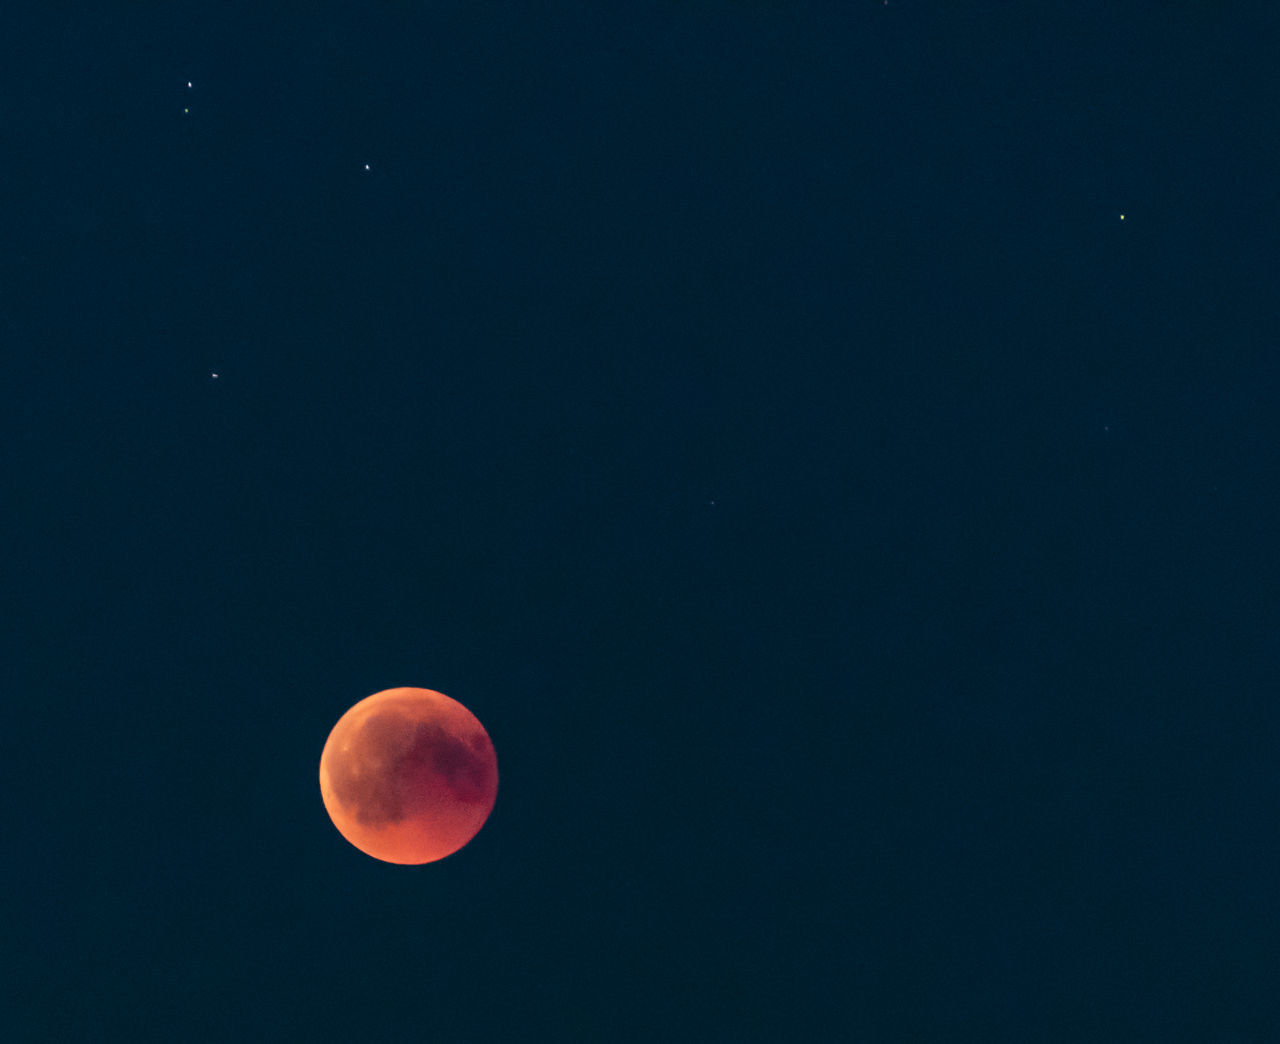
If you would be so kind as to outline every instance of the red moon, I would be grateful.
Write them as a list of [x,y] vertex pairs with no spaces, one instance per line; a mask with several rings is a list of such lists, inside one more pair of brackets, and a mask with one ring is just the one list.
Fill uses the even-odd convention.
[[351,707],[334,726],[322,751],[319,776],[323,803],[336,828],[352,845],[376,859],[397,864],[421,864],[439,860],[461,849],[480,831],[495,803],[498,780],[496,755],[487,732],[476,717],[460,703],[437,691],[417,688],[393,688],[373,694]]

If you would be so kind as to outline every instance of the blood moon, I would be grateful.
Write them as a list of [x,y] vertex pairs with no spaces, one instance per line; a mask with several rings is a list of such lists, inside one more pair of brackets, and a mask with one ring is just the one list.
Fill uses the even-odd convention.
[[483,826],[495,803],[498,782],[496,754],[485,728],[464,705],[439,692],[418,688],[393,688],[373,694],[354,705],[340,718],[327,739],[320,760],[320,788],[325,807],[336,828],[352,845],[376,859],[399,864],[422,864],[442,859],[466,845]]

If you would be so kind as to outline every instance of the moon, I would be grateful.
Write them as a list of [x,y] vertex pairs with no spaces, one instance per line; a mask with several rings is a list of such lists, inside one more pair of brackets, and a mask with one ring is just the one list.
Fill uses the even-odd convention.
[[490,737],[478,719],[462,704],[435,690],[403,687],[380,691],[356,703],[336,722],[323,748],[319,772],[321,795],[328,814],[343,837],[361,851],[377,859],[395,864],[421,864],[439,860],[459,850],[479,832],[494,806],[498,785],[497,759]]

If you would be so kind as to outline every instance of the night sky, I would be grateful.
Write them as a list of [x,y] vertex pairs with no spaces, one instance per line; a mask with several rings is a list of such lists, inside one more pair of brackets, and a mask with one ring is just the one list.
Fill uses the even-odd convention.
[[[7,1041],[1280,1041],[1280,496],[1280,221],[1280,4],[1174,0],[1014,4],[864,0],[174,2],[9,6],[0,17],[0,325],[4,487],[4,1031]],[[502,778],[495,811],[474,841],[443,861],[416,868],[379,863],[349,845],[327,819],[316,778],[323,741],[348,706],[395,685],[439,689],[470,707],[493,737]]]

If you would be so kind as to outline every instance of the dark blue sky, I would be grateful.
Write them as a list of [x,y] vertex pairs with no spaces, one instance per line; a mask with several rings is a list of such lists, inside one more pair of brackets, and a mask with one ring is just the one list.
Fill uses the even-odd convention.
[[[167,4],[164,11],[3,14],[0,329],[5,356],[6,630],[9,1025],[32,1040],[442,1040],[1273,1041],[1280,1037],[1277,522],[1277,12],[1271,4],[945,4],[922,2]],[[471,707],[493,736],[503,782],[493,817],[470,846],[426,868],[382,865],[347,845],[325,818],[315,774],[328,729],[359,698],[400,684],[438,688]]]

